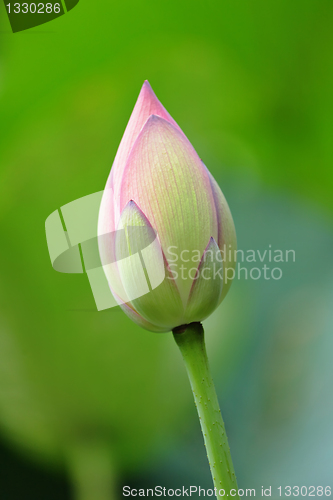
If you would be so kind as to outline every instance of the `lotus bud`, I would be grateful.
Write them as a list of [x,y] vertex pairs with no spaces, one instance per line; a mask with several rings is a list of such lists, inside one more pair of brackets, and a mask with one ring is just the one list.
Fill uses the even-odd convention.
[[202,321],[212,313],[224,298],[230,286],[235,264],[236,237],[233,220],[227,203],[218,185],[180,128],[158,100],[147,80],[142,88],[121,142],[108,179],[101,203],[98,224],[99,248],[102,264],[112,292],[117,301],[132,320],[146,329],[157,332],[168,332],[181,325]]

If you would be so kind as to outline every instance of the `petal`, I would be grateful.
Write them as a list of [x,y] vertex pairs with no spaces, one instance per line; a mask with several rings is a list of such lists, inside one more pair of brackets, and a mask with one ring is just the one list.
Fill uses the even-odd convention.
[[[209,176],[214,198],[217,216],[218,226],[218,238],[217,242],[219,247],[222,252],[224,269],[224,273],[228,275],[228,269],[234,269],[236,265],[236,257],[237,241],[235,228],[232,216],[227,202],[217,182],[207,169]],[[223,288],[223,291],[220,299],[220,303],[224,299],[233,281],[229,279]],[[229,273],[229,275],[233,273]]]
[[[134,143],[146,122],[151,115],[158,115],[171,123],[182,133],[180,128],[157,98],[148,81],[145,81],[143,85],[129,121],[120,144],[112,167],[110,176],[107,183],[107,187],[113,187],[115,193],[119,193],[119,189],[126,162]],[[115,223],[116,225],[119,219],[116,217]]]
[[120,306],[127,316],[134,322],[141,327],[149,331],[155,332],[156,333],[160,333],[168,331],[170,331],[163,328],[158,327],[150,323],[143,318],[128,304],[121,304],[121,306]]
[[114,202],[113,191],[111,188],[104,190],[99,212],[98,223],[98,243],[100,258],[103,266],[104,272],[107,278],[111,291],[119,304],[129,301],[122,285],[116,260],[115,247],[115,232],[113,212],[115,207]]
[[[208,173],[188,139],[171,124],[162,118],[155,116],[151,116],[144,127],[137,140],[128,159],[121,184],[120,208],[123,208],[131,198],[139,205],[158,234],[167,261],[178,267],[178,276],[176,282],[183,301],[186,305],[192,282],[188,272],[192,269],[192,264],[188,259],[195,249],[202,256],[210,236],[218,237],[215,203]],[[180,273],[180,265],[185,269]]]
[[128,296],[121,280],[118,264],[116,260],[115,249],[115,244],[116,232],[103,235],[102,240],[99,236],[99,250],[101,258],[103,265],[103,269],[109,285],[111,291],[114,297],[119,305],[129,302]]
[[214,238],[210,238],[209,242],[203,255],[197,271],[196,278],[193,283],[185,313],[185,323],[195,322],[199,322],[203,320],[211,314],[215,310],[219,303],[223,285],[223,265],[220,250]]
[[115,203],[114,192],[112,188],[105,188],[102,196],[101,203],[99,211],[98,220],[98,236],[111,233],[116,230],[115,221],[115,212],[118,211],[119,213],[119,209]]
[[135,202],[130,201],[121,213],[120,226],[126,232],[126,238],[116,236],[116,254],[119,272],[123,286],[130,301],[130,306],[147,322],[154,325],[159,331],[168,331],[181,323],[184,311],[183,306],[178,290],[160,246],[156,233],[145,216]]

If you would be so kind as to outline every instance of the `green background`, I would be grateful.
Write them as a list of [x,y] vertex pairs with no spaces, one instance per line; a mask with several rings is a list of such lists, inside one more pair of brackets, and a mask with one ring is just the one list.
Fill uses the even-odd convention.
[[49,214],[68,202],[103,189],[120,140],[144,79],[148,79],[160,100],[178,123],[221,186],[234,216],[240,249],[265,249],[269,247],[296,250],[296,262],[283,264],[282,280],[236,280],[223,304],[205,324],[208,349],[240,487],[331,485],[333,466],[332,337],[333,99],[333,3],[329,0],[284,0],[164,1],[90,2],[82,0],[71,12],[45,25],[12,35],[3,4],[0,8],[0,222],[1,226],[0,337],[0,397],[1,447],[0,498],[17,499],[105,498],[103,487],[111,480],[120,498],[122,486],[211,486],[209,471],[185,373],[171,334],[157,335],[136,328],[120,310],[97,313],[86,276],[57,274],[51,267],[46,244],[44,224]]

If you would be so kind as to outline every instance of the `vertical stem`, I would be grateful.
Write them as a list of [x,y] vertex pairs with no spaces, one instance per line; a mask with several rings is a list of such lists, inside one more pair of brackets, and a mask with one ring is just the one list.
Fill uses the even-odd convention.
[[[175,340],[180,350],[184,360],[194,397],[199,417],[214,485],[217,498],[230,496],[239,500],[236,478],[231,457],[226,433],[213,381],[211,375],[205,346],[203,326],[199,323],[191,323],[173,331]],[[230,490],[233,490],[230,495]]]
[[75,500],[115,500],[116,496],[114,484],[115,482],[113,466],[109,451],[102,443],[91,442],[89,443],[79,443],[72,447],[69,454],[69,463],[72,482],[74,489],[74,496]]

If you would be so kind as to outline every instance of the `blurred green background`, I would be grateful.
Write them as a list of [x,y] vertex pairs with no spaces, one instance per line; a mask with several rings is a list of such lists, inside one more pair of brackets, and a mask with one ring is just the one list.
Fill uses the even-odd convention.
[[295,249],[297,262],[282,264],[282,280],[235,280],[227,299],[205,324],[208,350],[230,441],[239,487],[331,485],[333,463],[332,336],[333,314],[333,231],[333,3],[329,0],[247,0],[109,2],[81,0],[75,9],[51,23],[12,35],[3,4],[0,8],[0,210],[1,227],[0,336],[0,499],[61,499],[100,500],[120,496],[122,487],[211,485],[210,475],[188,381],[171,334],[156,335],[137,328],[117,309],[97,313],[86,276],[58,274],[51,267],[43,226],[49,214],[68,202],[103,189],[119,143],[143,81],[147,78],[161,101],[182,128],[222,188],[234,215],[239,245],[241,249]]

